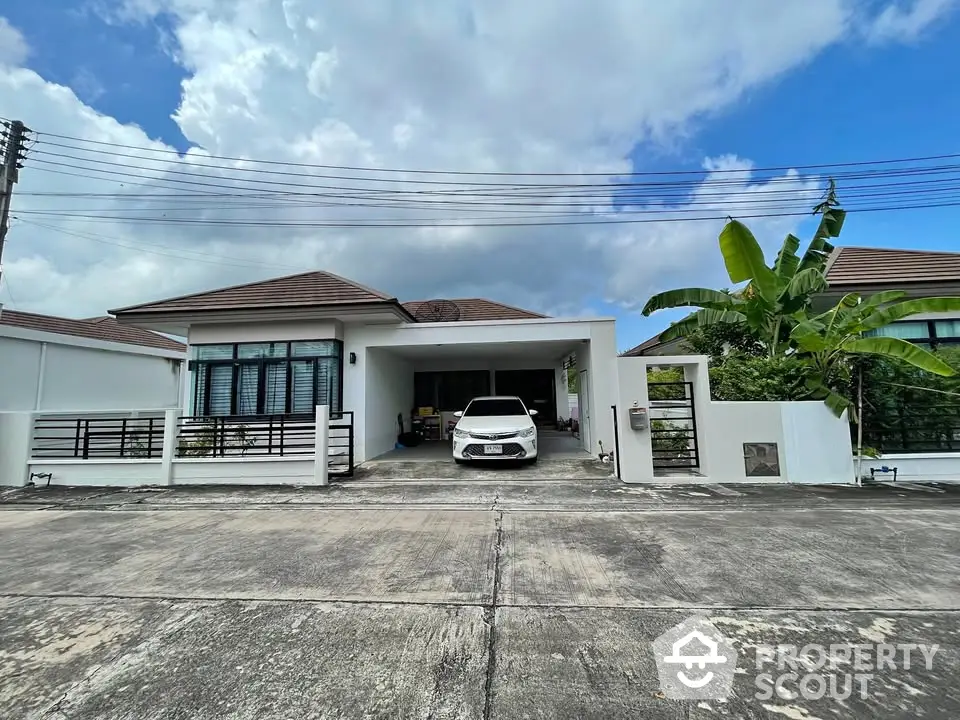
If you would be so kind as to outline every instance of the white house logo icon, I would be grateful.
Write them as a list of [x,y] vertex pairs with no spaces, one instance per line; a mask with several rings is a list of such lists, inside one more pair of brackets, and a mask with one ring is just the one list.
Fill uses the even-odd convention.
[[737,662],[737,652],[730,642],[704,617],[694,616],[667,631],[653,642],[661,688],[665,696],[671,699],[686,700],[724,699],[730,695]]

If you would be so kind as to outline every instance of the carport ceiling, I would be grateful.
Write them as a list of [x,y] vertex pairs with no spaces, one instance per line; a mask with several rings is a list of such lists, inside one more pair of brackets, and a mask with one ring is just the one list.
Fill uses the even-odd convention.
[[466,359],[489,358],[507,358],[516,359],[520,358],[560,360],[574,352],[581,343],[574,341],[548,341],[534,342],[477,343],[405,346],[398,346],[381,349],[406,358],[413,359],[462,358]]

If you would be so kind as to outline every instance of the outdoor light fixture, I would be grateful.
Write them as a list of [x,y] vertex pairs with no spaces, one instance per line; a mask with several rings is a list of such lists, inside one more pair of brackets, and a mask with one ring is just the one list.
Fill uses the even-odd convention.
[[352,364],[356,364],[357,357],[355,352],[350,352],[349,355],[349,363]]

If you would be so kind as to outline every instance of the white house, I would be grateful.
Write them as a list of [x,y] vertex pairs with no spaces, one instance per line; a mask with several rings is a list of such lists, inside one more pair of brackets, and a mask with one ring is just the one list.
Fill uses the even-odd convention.
[[613,407],[617,393],[615,327],[613,318],[553,318],[483,299],[400,302],[394,297],[327,272],[315,271],[134,306],[111,311],[124,326],[188,337],[189,377],[182,402],[188,416],[241,419],[258,417],[311,418],[316,405],[328,405],[335,417],[342,412],[353,412],[355,462],[372,459],[393,449],[402,423],[407,431],[419,408],[432,408],[442,433],[453,414],[475,396],[493,394],[520,395],[546,425],[568,416],[565,362],[575,362],[580,375],[579,410],[582,446],[591,452],[613,445]]
[[183,368],[186,358],[186,348],[182,343],[149,331],[122,325],[113,318],[70,319],[2,309],[0,318],[0,412],[90,411],[156,409],[176,407],[182,394]]

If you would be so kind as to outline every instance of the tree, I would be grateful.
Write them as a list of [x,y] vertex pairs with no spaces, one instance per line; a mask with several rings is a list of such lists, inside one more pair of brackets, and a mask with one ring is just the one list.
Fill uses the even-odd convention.
[[960,311],[960,297],[940,297],[905,300],[906,292],[889,291],[874,295],[865,300],[855,293],[846,294],[831,310],[811,318],[805,318],[798,313],[789,339],[798,356],[811,366],[813,372],[806,382],[813,398],[822,399],[838,417],[847,409],[853,422],[859,422],[853,399],[852,367],[854,358],[869,355],[903,361],[924,371],[946,377],[956,375],[955,370],[943,360],[924,348],[901,339],[892,337],[872,337],[864,335],[899,320],[923,313]]
[[772,267],[767,266],[760,245],[747,226],[732,218],[720,233],[719,244],[729,278],[733,284],[748,283],[738,292],[720,291],[703,288],[683,288],[660,293],[650,298],[642,311],[645,316],[662,309],[678,307],[700,307],[698,311],[670,327],[660,335],[662,342],[688,336],[697,329],[722,323],[745,325],[763,346],[770,357],[782,352],[788,344],[795,316],[809,308],[813,296],[826,288],[825,265],[833,246],[828,239],[839,236],[846,214],[837,204],[835,188],[832,180],[824,201],[814,208],[814,214],[821,214],[821,222],[802,258],[797,255],[801,240],[791,234],[786,237]]

